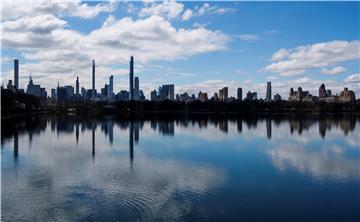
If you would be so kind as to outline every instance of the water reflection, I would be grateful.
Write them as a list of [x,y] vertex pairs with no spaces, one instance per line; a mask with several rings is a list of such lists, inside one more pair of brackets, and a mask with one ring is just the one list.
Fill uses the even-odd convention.
[[[331,221],[332,217],[324,217],[324,208],[341,197],[353,196],[354,188],[360,182],[359,163],[359,144],[360,136],[359,118],[352,116],[305,116],[300,117],[288,116],[264,118],[203,116],[174,118],[151,118],[147,119],[135,118],[109,117],[96,119],[78,116],[50,116],[45,118],[36,117],[3,125],[2,136],[2,209],[4,221],[15,221],[25,218],[31,221],[51,221],[55,220],[76,221],[82,220],[105,221],[119,219],[132,221],[137,220],[208,220],[219,221],[229,214],[228,221],[241,219],[255,221],[251,214],[262,209],[263,203],[272,203],[275,199],[277,208],[269,212],[263,211],[263,217],[258,217],[261,222],[275,211],[282,221],[291,220],[288,216],[292,211],[289,196],[299,199],[305,196],[298,187],[300,183],[306,192],[313,192],[296,207],[304,211],[311,202],[320,208],[313,208],[313,214]],[[337,214],[342,215],[354,212],[352,208],[346,210],[335,207]],[[349,206],[358,200],[349,198],[342,204]],[[335,195],[331,188],[323,185],[334,183],[337,190]],[[291,193],[288,187],[297,187],[299,193]]]

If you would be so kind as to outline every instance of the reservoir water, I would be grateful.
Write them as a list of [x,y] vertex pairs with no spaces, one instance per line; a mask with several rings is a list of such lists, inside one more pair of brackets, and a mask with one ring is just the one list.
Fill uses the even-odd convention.
[[360,118],[352,116],[297,116],[259,118],[239,117],[225,117],[137,118],[120,118],[106,117],[97,119],[72,116],[30,117],[20,121],[2,123],[1,164],[1,199],[2,221],[318,221],[360,221]]

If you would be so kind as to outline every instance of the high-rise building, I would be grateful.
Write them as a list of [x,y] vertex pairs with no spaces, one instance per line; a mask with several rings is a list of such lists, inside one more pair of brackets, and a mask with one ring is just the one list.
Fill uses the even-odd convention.
[[314,99],[312,95],[307,91],[303,91],[301,87],[298,87],[298,90],[296,91],[292,88],[290,88],[290,91],[288,100],[291,101],[312,101]]
[[51,98],[54,100],[56,100],[56,89],[52,88],[54,89],[51,89]]
[[271,82],[267,82],[266,96],[265,101],[270,102],[272,97],[271,94]]
[[198,95],[198,100],[200,100],[202,102],[208,101],[208,98],[207,93],[203,93],[200,91]]
[[102,87],[100,93],[102,94],[100,95],[104,98],[107,97],[108,93],[108,88],[109,88],[108,84],[105,84],[103,89]]
[[65,85],[67,86],[63,86],[66,88],[67,92],[67,98],[70,99],[74,97],[74,87],[70,85]]
[[158,91],[155,90],[151,91],[150,96],[151,101],[154,101],[158,99],[157,92]]
[[140,95],[139,92],[140,92],[139,89],[139,77],[136,76],[135,78],[135,82],[134,95],[134,100],[139,100]]
[[246,96],[245,100],[249,100],[247,101],[252,100],[257,100],[257,92],[254,92],[248,91]]
[[108,92],[107,95],[110,99],[113,97],[113,76],[112,74],[109,78]]
[[13,87],[13,85],[12,80],[8,80],[7,89],[12,89]]
[[81,95],[84,99],[86,96],[86,89],[83,87],[81,87]]
[[116,101],[123,100],[129,100],[129,92],[125,90],[121,90],[120,92],[115,95],[115,99]]
[[63,102],[67,101],[68,97],[68,95],[67,88],[65,87],[59,87],[58,85],[57,90],[57,101],[59,102]]
[[79,94],[79,78],[77,75],[76,84],[76,96],[80,95]]
[[92,99],[95,99],[95,60],[92,60]]
[[279,94],[275,94],[273,100],[276,101],[281,101],[282,98],[281,97]]
[[213,98],[215,101],[219,100],[219,97],[216,91],[213,96]]
[[166,85],[161,85],[163,86],[159,88],[159,95],[161,100],[165,100],[166,99],[170,100],[174,100],[175,97],[173,96],[175,95],[174,92],[174,84],[168,84]]
[[14,85],[15,89],[19,89],[19,63],[18,59],[14,59]]
[[339,102],[354,102],[356,99],[354,91],[350,90],[347,89],[349,88],[344,88],[344,91],[341,91],[340,94],[339,98]]
[[323,98],[326,97],[326,89],[324,84],[320,84],[322,85],[319,87],[319,98]]
[[242,101],[242,88],[239,87],[237,90],[237,97],[238,101]]
[[228,87],[225,87],[219,90],[219,98],[221,101],[225,101],[228,100]]
[[27,87],[26,93],[29,94],[41,97],[46,98],[47,94],[45,88],[41,88],[41,87],[42,86],[33,84],[33,81],[30,75],[30,79]]
[[130,61],[130,66],[129,81],[129,88],[130,100],[133,100],[134,98],[134,89],[133,85],[134,71],[134,60],[133,56],[131,56]]

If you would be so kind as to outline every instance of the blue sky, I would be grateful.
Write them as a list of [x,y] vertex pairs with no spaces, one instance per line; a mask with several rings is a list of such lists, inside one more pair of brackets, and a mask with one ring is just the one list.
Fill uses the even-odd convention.
[[267,80],[273,84],[273,94],[279,93],[286,98],[289,88],[301,86],[315,95],[320,84],[324,82],[335,93],[347,86],[356,92],[360,97],[359,50],[359,2],[205,2],[201,1],[187,2],[165,1],[167,2],[77,2],[69,3],[41,2],[37,4],[21,3],[4,3],[1,21],[3,26],[2,41],[2,82],[6,83],[12,76],[12,58],[20,58],[20,86],[25,89],[30,73],[36,82],[46,86],[48,90],[56,86],[58,81],[61,85],[70,84],[74,85],[77,74],[83,87],[90,87],[91,67],[91,58],[95,59],[98,65],[96,89],[100,90],[109,78],[113,73],[116,92],[128,88],[128,58],[132,53],[135,57],[135,75],[140,76],[140,86],[148,97],[150,91],[163,84],[174,83],[177,93],[185,92],[196,93],[200,90],[207,92],[211,95],[222,87],[229,86],[230,95],[235,95],[236,87],[242,87],[244,91],[258,91],[259,96],[264,97]]

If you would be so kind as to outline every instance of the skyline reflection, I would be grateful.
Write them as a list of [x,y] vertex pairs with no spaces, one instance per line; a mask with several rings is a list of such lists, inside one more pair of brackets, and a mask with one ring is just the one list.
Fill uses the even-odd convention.
[[[241,118],[233,119],[225,119],[209,118],[193,119],[189,118],[181,119],[165,119],[137,120],[117,119],[109,117],[104,119],[93,119],[89,120],[73,116],[51,116],[45,119],[32,118],[32,121],[21,122],[14,125],[12,130],[13,150],[14,161],[18,159],[19,151],[18,137],[27,133],[29,136],[29,146],[30,148],[34,136],[38,136],[49,127],[52,132],[56,132],[58,139],[62,134],[75,135],[76,144],[79,144],[80,128],[83,135],[87,130],[91,131],[91,151],[93,160],[95,159],[96,149],[97,126],[100,126],[100,131],[112,147],[114,142],[114,128],[119,128],[123,130],[128,130],[128,138],[129,159],[132,168],[134,157],[134,146],[139,144],[141,134],[145,125],[150,127],[145,127],[164,136],[169,136],[174,137],[177,130],[181,135],[182,129],[191,129],[198,132],[193,136],[208,139],[217,139],[213,135],[215,130],[224,134],[219,139],[221,140],[238,135],[244,134],[243,136],[254,131],[258,132],[259,136],[263,135],[260,129],[264,129],[265,135],[267,140],[277,140],[279,145],[279,139],[282,138],[283,142],[290,142],[282,137],[286,135],[286,125],[289,125],[288,130],[289,136],[296,132],[300,136],[309,131],[313,135],[314,129],[318,128],[318,134],[322,139],[326,139],[327,131],[334,131],[337,136],[346,136],[354,131],[359,120],[353,116],[336,119],[330,118],[276,118],[254,119]],[[275,166],[281,170],[284,170],[284,162],[289,153],[284,150],[279,149],[282,153],[272,150],[269,154]],[[293,141],[297,147],[304,147],[307,143],[302,142],[297,144]],[[243,122],[247,126],[246,131],[243,131]],[[273,124],[275,124],[276,130],[272,132]],[[305,167],[295,167],[302,171]],[[306,140],[307,137],[301,137],[301,140]],[[237,130],[232,130],[234,124]],[[292,152],[295,149],[285,149]],[[276,155],[282,156],[277,160]],[[297,156],[295,153],[290,155]],[[9,139],[7,134],[5,138]],[[2,143],[7,140],[3,139]],[[294,163],[293,166],[299,165]],[[149,134],[149,131],[144,132]]]
[[[349,196],[345,204],[350,205],[357,201],[353,195],[360,180],[359,165],[360,157],[358,143],[360,136],[359,118],[348,116],[338,117],[324,117],[220,118],[216,117],[152,118],[147,119],[110,117],[95,119],[78,116],[49,116],[45,118],[34,117],[7,125],[6,131],[2,131],[2,212],[4,221],[18,221],[24,216],[34,221],[62,220],[69,221],[91,220],[100,221],[116,218],[133,221],[140,219],[167,220],[174,218],[181,220],[205,220],[210,217],[216,218],[225,215],[234,215],[245,220],[251,218],[252,213],[260,210],[264,202],[273,202],[275,196],[277,208],[270,211],[263,211],[264,218],[268,218],[275,210],[279,216],[283,211],[294,212],[289,206],[289,196],[296,198],[305,198],[297,207],[303,211],[310,211],[314,214],[329,215],[326,206],[344,196]],[[344,210],[337,206],[337,213],[341,216],[354,209]],[[307,208],[310,202],[316,205],[312,210]],[[246,206],[233,204],[243,202]],[[319,198],[326,196],[326,202]],[[338,191],[333,193],[333,185]],[[283,220],[289,219],[285,213]],[[303,195],[311,190],[310,195]]]

